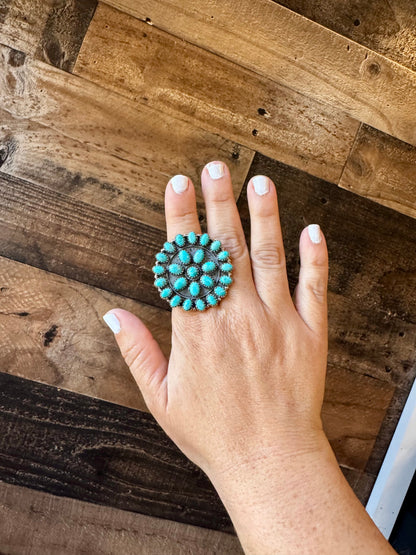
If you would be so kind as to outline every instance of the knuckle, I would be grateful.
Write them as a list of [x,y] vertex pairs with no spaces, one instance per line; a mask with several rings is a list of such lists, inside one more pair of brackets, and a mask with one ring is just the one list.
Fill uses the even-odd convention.
[[231,231],[226,231],[220,234],[219,233],[223,248],[229,252],[232,260],[240,259],[247,255],[248,253],[247,245],[244,237],[241,237],[237,234]]
[[327,284],[325,279],[320,278],[316,278],[308,282],[307,286],[309,290],[315,297],[320,303],[324,303],[326,299],[327,295]]
[[126,363],[132,372],[136,371],[144,364],[145,354],[145,347],[141,345],[133,343],[126,348],[123,353],[124,359]]
[[262,244],[258,245],[252,246],[251,251],[251,257],[254,265],[258,268],[263,269],[276,269],[278,270],[285,269],[286,264],[284,250],[277,245],[267,244]]

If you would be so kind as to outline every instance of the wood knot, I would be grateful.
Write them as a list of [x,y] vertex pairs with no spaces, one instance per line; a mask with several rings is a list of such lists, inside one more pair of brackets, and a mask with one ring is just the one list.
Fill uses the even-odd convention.
[[380,73],[381,72],[381,68],[379,64],[377,62],[373,62],[368,65],[368,70],[369,74],[373,77],[377,77]]
[[9,53],[8,62],[10,66],[15,67],[20,67],[25,63],[26,55],[25,53],[17,50],[11,49]]

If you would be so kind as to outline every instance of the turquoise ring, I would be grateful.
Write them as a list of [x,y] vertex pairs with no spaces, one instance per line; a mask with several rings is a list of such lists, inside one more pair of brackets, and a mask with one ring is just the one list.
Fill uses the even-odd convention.
[[228,289],[233,281],[231,276],[233,268],[228,251],[223,250],[220,240],[211,239],[207,233],[201,234],[191,232],[187,235],[178,234],[173,241],[164,243],[163,248],[156,255],[156,265],[152,268],[155,278],[154,285],[158,289],[160,296],[168,302],[172,308],[181,306],[185,311],[194,310],[202,311],[208,308],[216,306],[226,296]]

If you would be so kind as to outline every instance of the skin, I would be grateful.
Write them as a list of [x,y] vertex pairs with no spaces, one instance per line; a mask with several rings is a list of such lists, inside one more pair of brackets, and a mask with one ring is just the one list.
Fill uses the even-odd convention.
[[[327,355],[327,307],[328,253],[323,233],[319,244],[313,244],[305,227],[301,234],[299,244],[301,264],[298,283],[292,299],[288,284],[276,189],[269,179],[270,191],[261,196],[256,193],[251,179],[247,192],[251,223],[251,252],[247,247],[233,194],[229,170],[225,164],[225,176],[214,181],[204,167],[201,180],[210,237],[220,240],[232,258],[234,282],[219,306],[200,312],[173,308],[172,313],[172,348],[169,360],[165,358],[151,333],[135,315],[121,309],[111,309],[121,324],[121,331],[115,335],[120,350],[138,385],[149,409],[160,425],[184,453],[208,475],[229,513],[245,553],[252,555],[286,554],[382,554],[395,553],[370,519],[343,476],[323,431],[320,415],[323,400]],[[189,179],[188,189],[180,194],[175,193],[169,181],[166,189],[165,205],[168,240],[173,240],[177,233],[201,232],[196,207],[194,186]]]

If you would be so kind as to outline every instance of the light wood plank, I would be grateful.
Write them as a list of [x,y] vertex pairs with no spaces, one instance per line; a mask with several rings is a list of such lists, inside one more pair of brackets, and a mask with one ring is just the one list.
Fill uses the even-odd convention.
[[339,185],[344,188],[364,196],[409,216],[416,217],[416,147],[410,145],[365,125],[360,130],[344,170]]
[[93,555],[162,555],[231,555],[244,554],[237,538],[233,535],[114,508],[57,496],[23,487],[0,482],[0,551],[9,555],[76,555],[84,554]]
[[217,0],[207,3],[200,0],[165,0],[158,2],[147,0],[106,0],[107,3],[192,43],[213,52],[299,92],[343,110],[354,118],[412,144],[416,144],[416,76],[414,72],[269,0],[259,0],[254,3],[250,0]]
[[177,117],[318,176],[337,183],[358,129],[358,122],[333,108],[314,101],[213,54],[161,31],[104,4],[99,4],[85,38],[73,72],[96,83],[121,94],[140,104],[148,105],[161,112]]

